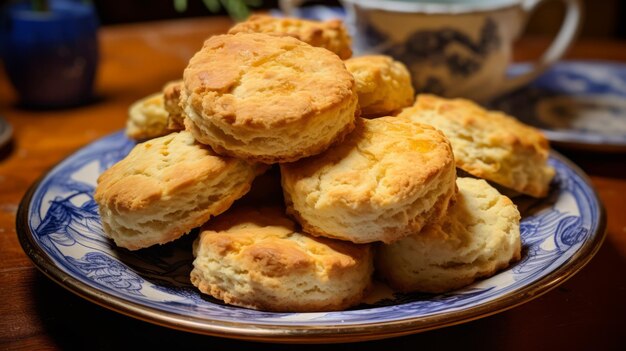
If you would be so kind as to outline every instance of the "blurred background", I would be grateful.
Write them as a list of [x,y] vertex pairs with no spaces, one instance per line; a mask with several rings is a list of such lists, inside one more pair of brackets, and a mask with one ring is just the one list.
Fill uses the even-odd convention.
[[[95,6],[102,25],[106,26],[117,24],[203,16],[225,15],[224,11],[212,13],[205,7],[202,0],[189,0],[187,9],[183,12],[176,11],[173,0],[92,0]],[[626,38],[626,0],[584,0],[585,12],[585,18],[581,33],[582,37]],[[531,20],[526,33],[533,35],[537,35],[555,33],[559,28],[563,14],[563,5],[558,1],[549,1],[541,6]],[[263,0],[259,10],[265,10],[277,7],[278,0]],[[307,4],[318,5],[339,6],[339,1],[312,1]],[[2,4],[9,2],[9,0],[0,0]]]
[[[102,74],[102,69],[99,65],[98,47],[106,51],[105,47],[98,45],[98,29],[130,31],[138,26],[126,25],[143,23],[149,26],[151,22],[195,18],[206,23],[197,28],[211,27],[212,34],[224,33],[232,24],[228,16],[243,19],[248,12],[242,3],[254,4],[249,11],[267,12],[278,7],[279,0],[66,0],[65,3],[75,3],[76,7],[88,8],[88,17],[81,20],[73,19],[71,24],[52,24],[60,20],[59,16],[44,16],[45,21],[40,21],[38,16],[47,12],[32,12],[22,19],[5,20],[3,14],[0,26],[0,61],[19,96],[20,105],[34,107],[55,107],[78,105],[91,99],[96,74]],[[626,37],[626,0],[579,0],[583,3],[584,14],[579,36],[580,42],[603,42],[618,46]],[[548,39],[558,32],[565,15],[565,8],[562,1],[553,0],[541,2],[525,28],[526,48],[515,52],[514,61],[529,61],[537,58],[527,52],[542,52],[549,44]],[[340,0],[306,0],[306,6],[321,6],[340,7]],[[159,31],[170,27],[180,29],[186,25],[193,26],[192,21],[171,21],[159,24]],[[26,6],[41,10],[44,0],[19,0]],[[13,8],[17,0],[0,0],[0,6],[3,10]],[[176,54],[188,60],[192,53],[186,53],[179,50]],[[74,68],[83,70],[78,75],[68,76]],[[58,50],[61,40],[70,50]],[[7,96],[11,95],[11,88],[5,93],[0,85],[0,93]],[[594,58],[598,56],[595,48],[588,51]],[[64,81],[64,89],[56,88],[60,80]],[[3,33],[11,33],[6,39]],[[76,60],[82,60],[79,68]],[[84,7],[82,3],[94,5]],[[70,28],[67,34],[63,28]],[[41,77],[47,77],[44,83]],[[32,43],[31,38],[38,38]]]

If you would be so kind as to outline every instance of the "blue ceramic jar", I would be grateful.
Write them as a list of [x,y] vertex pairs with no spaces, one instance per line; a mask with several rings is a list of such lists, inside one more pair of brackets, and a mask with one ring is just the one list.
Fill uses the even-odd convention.
[[21,103],[27,106],[43,108],[72,106],[88,102],[93,97],[93,87],[98,61],[97,18],[93,6],[80,2],[65,0],[50,0],[49,12],[34,12],[26,1],[8,6],[3,10],[2,17],[0,43],[2,57],[7,74],[18,94]]

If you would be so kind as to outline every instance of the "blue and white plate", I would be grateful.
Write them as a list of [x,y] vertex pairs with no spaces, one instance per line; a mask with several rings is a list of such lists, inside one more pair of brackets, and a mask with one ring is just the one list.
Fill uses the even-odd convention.
[[[563,61],[557,63],[527,87],[496,100],[490,107],[507,112],[526,123],[542,129],[553,143],[564,146],[605,151],[626,151],[626,65],[614,62],[598,61]],[[529,66],[522,64],[511,66],[510,74],[514,75],[524,72]]]
[[25,251],[46,275],[69,290],[87,299],[111,309],[150,322],[193,332],[237,338],[282,342],[295,341],[319,342],[365,340],[413,333],[468,321],[516,306],[546,292],[570,277],[586,264],[600,247],[605,231],[605,217],[597,196],[582,172],[561,156],[553,154],[549,162],[558,170],[549,197],[539,200],[524,198],[516,200],[523,214],[521,229],[524,256],[520,262],[494,276],[457,291],[436,295],[394,293],[380,285],[365,303],[348,311],[311,313],[271,313],[230,306],[200,294],[190,283],[189,276],[192,261],[191,248],[193,233],[171,244],[133,252],[117,248],[104,236],[93,194],[98,175],[126,155],[135,145],[120,132],[90,144],[59,164],[30,189],[21,203],[17,220],[18,236]]

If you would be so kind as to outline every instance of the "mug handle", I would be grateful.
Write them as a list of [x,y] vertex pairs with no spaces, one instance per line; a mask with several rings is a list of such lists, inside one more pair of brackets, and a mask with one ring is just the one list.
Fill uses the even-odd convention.
[[[522,74],[505,80],[498,90],[498,94],[501,95],[517,89],[529,83],[540,75],[555,62],[561,58],[570,46],[577,35],[580,26],[582,15],[582,8],[580,0],[561,0],[566,6],[566,12],[564,20],[558,33],[550,46],[528,72]],[[525,0],[522,5],[525,14],[528,18],[539,4],[547,0]]]

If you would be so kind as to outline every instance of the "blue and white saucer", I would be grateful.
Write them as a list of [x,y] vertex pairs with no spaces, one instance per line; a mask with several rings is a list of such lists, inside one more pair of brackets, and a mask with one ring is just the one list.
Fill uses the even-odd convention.
[[[604,151],[626,151],[626,64],[602,61],[562,61],[557,63],[527,87],[498,99],[491,104],[493,108],[504,111],[518,118],[523,122],[542,129],[546,135],[555,145]],[[522,64],[511,66],[510,74],[514,75],[524,72],[529,66]]]
[[364,304],[346,311],[310,313],[271,313],[225,305],[219,301],[200,294],[189,281],[192,260],[191,247],[195,234],[190,234],[168,245],[135,251],[120,249],[104,236],[93,194],[97,176],[126,155],[135,144],[119,132],[88,145],[59,164],[30,189],[23,199],[17,215],[17,232],[23,248],[40,270],[53,280],[76,294],[108,308],[146,321],[192,332],[236,338],[282,342],[296,341],[331,342],[375,339],[413,333],[468,321],[516,306],[548,291],[572,276],[586,264],[600,247],[605,234],[605,216],[597,196],[583,173],[559,154],[552,154],[550,163],[558,170],[549,196],[541,200],[525,198],[516,200],[523,215],[521,230],[523,245],[523,260],[494,276],[453,292],[436,295],[394,293],[380,285]]

